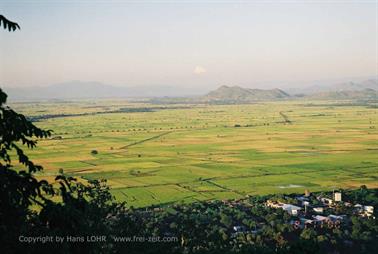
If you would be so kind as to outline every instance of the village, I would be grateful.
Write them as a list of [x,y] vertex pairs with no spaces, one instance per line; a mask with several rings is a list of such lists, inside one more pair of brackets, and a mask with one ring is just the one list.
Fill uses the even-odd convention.
[[[370,205],[347,202],[342,200],[342,192],[336,191],[333,192],[331,197],[326,195],[314,195],[307,190],[306,190],[304,194],[295,197],[293,203],[285,203],[280,201],[268,199],[264,205],[271,208],[282,209],[292,216],[293,220],[291,222],[294,228],[320,227],[324,227],[326,226],[330,228],[336,227],[337,228],[343,224],[348,223],[348,216],[353,214],[363,217],[371,217],[375,220],[374,213],[374,207]],[[345,214],[342,213],[344,210]]]
[[372,204],[365,199],[366,195],[362,194],[358,199],[351,197],[351,193],[356,193],[359,191],[341,190],[331,192],[313,193],[307,190],[302,195],[296,194],[278,194],[261,197],[249,196],[243,199],[227,200],[210,200],[206,202],[188,204],[171,204],[165,207],[159,206],[151,207],[141,211],[146,217],[151,216],[152,213],[159,214],[159,218],[165,217],[166,222],[162,223],[170,226],[164,228],[164,235],[175,235],[175,231],[181,226],[176,221],[186,221],[189,217],[193,224],[209,225],[219,228],[224,234],[224,238],[230,238],[236,240],[244,237],[248,235],[253,238],[264,235],[271,229],[281,232],[289,237],[294,237],[294,235],[299,235],[306,230],[314,230],[320,235],[325,234],[340,229],[352,231],[352,227],[356,222],[352,218],[358,218],[364,222],[375,221],[374,202]]

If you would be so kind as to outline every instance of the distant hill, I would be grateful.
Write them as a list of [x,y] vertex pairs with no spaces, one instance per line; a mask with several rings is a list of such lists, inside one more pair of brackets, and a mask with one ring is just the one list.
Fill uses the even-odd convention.
[[331,100],[370,100],[372,99],[377,100],[378,98],[378,91],[373,89],[366,89],[362,90],[352,91],[346,90],[338,91],[322,92],[309,95],[305,96],[306,99],[310,99]]
[[[194,90],[189,87],[185,88],[181,87],[167,86],[138,86],[132,87],[107,85],[99,82],[89,82],[73,81],[42,87],[7,87],[1,86],[4,91],[8,94],[10,100],[59,100],[82,99],[107,98],[150,98],[151,102],[158,103],[196,103],[225,104],[250,103],[261,101],[268,101],[294,99],[296,98],[330,100],[346,100],[377,99],[378,83],[375,79],[369,79],[364,81],[339,83],[332,85],[321,85],[293,90],[289,90],[291,94],[280,89],[257,89],[245,88],[237,86],[222,86],[204,95],[198,90]],[[200,89],[205,90],[206,86]]]
[[170,86],[134,86],[136,87],[114,86],[96,82],[70,81],[70,82],[61,83],[43,87],[42,86],[24,87],[13,87],[1,86],[8,95],[11,100],[25,100],[54,99],[62,100],[71,99],[100,98],[150,97],[160,97],[167,96],[171,97],[178,96],[193,96],[192,92],[190,88],[186,89],[176,89]]
[[302,94],[306,95],[322,93],[327,92],[351,91],[362,91],[366,89],[372,89],[378,91],[378,83],[376,79],[366,79],[368,80],[358,81],[354,81],[326,84],[328,85],[315,85],[306,87],[289,89],[287,90],[290,94],[294,95],[295,94]]
[[202,97],[202,100],[207,102],[214,103],[218,102],[223,103],[221,102],[230,103],[245,103],[257,101],[268,100],[273,100],[286,99],[290,98],[290,95],[283,91],[279,89],[264,90],[260,89],[254,89],[244,88],[237,86],[222,86],[217,89],[208,93],[208,94]]

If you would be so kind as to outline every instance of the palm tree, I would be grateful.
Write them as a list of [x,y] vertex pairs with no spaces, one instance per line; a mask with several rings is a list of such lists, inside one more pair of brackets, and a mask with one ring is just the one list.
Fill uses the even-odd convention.
[[0,28],[1,26],[2,25],[4,29],[8,29],[8,31],[15,31],[17,28],[20,29],[20,26],[16,23],[9,20],[2,15],[0,13]]

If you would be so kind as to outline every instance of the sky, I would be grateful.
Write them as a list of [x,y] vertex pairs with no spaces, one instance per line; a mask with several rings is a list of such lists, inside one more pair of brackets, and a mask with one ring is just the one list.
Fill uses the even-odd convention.
[[73,80],[96,81],[119,86],[159,86],[164,85],[180,87],[215,87],[221,85],[236,85],[262,88],[271,83],[287,86],[305,81],[370,76],[377,74],[377,1],[189,1],[16,1],[0,0],[0,13],[21,26],[21,30],[14,32],[0,31],[0,84],[6,86],[27,86],[46,85]]

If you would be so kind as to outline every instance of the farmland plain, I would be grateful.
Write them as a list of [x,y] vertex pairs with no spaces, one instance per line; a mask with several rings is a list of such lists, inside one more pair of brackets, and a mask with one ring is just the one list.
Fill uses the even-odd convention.
[[32,160],[44,166],[44,170],[37,177],[51,179],[62,169],[67,174],[84,179],[106,179],[115,198],[137,207],[173,202],[190,202],[198,200],[242,198],[246,195],[301,192],[307,189],[312,191],[331,190],[335,188],[354,188],[364,184],[370,187],[378,187],[378,108],[365,105],[319,101],[297,101],[271,102],[241,105],[154,105],[143,102],[129,102],[121,100],[101,100],[95,101],[83,100],[66,102],[12,103],[12,107],[28,116],[39,120],[34,123],[40,127],[54,131],[51,138],[39,141],[37,148],[29,153]]

